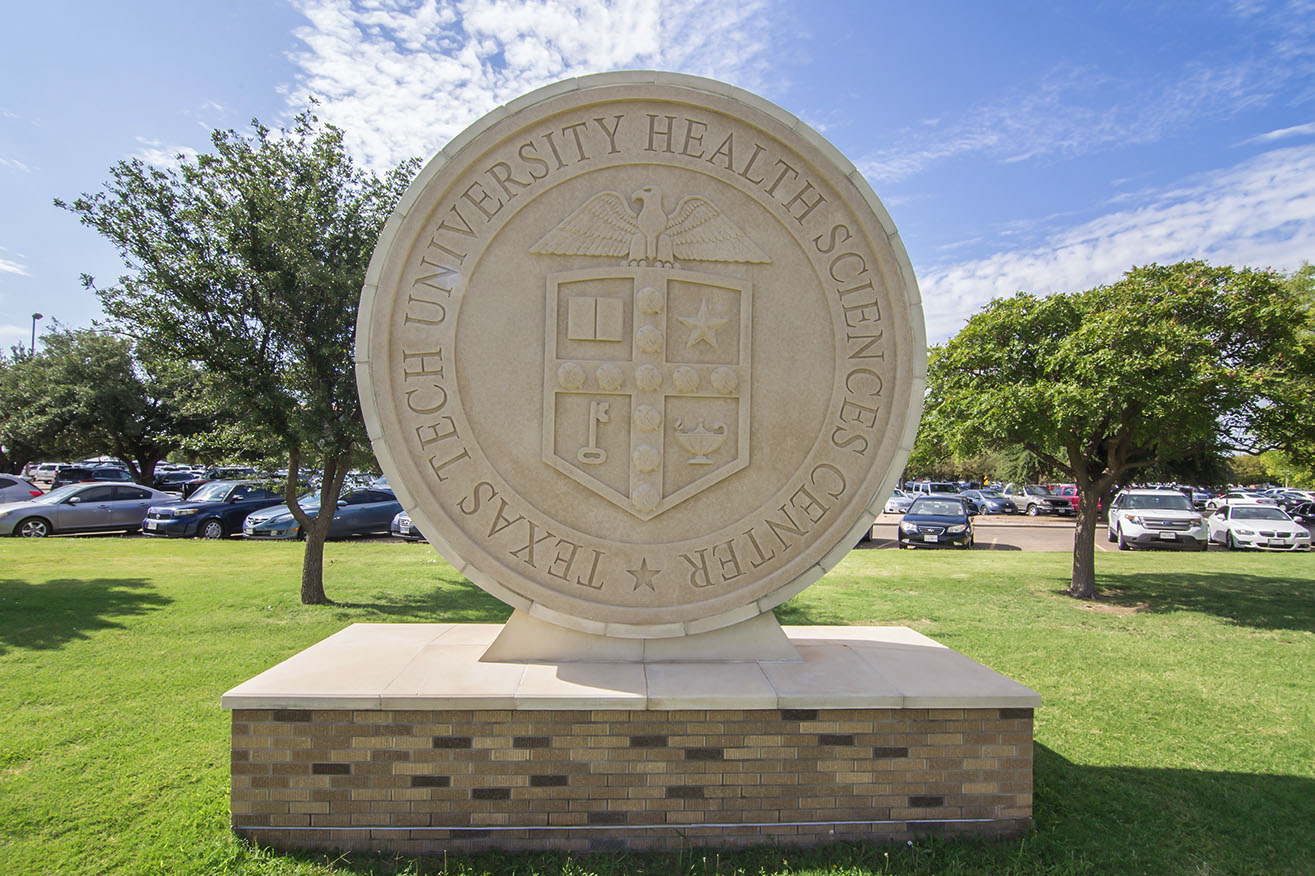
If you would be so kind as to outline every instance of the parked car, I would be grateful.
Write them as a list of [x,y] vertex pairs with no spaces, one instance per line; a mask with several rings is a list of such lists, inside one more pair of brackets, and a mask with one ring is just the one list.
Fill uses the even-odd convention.
[[912,504],[913,500],[913,496],[900,489],[894,489],[884,506],[884,513],[893,514],[904,514]]
[[960,494],[966,499],[978,514],[1011,514],[1016,512],[1015,506],[997,491],[989,489],[969,489]]
[[257,473],[254,468],[245,466],[223,466],[208,468],[198,474],[194,473],[192,478],[181,485],[181,491],[184,498],[188,498],[201,487],[208,483],[218,480],[242,480],[256,477]]
[[[347,491],[340,495],[329,533],[330,539],[357,535],[389,533],[392,520],[402,508],[392,492],[367,488]],[[302,537],[299,524],[286,505],[280,505],[249,514],[242,529],[244,537],[263,539],[293,539]],[[299,498],[298,504],[310,516],[317,516],[319,511],[319,493],[309,493]]]
[[1205,508],[1211,512],[1228,505],[1237,504],[1263,505],[1277,508],[1277,504],[1273,499],[1254,493],[1243,491],[1231,490],[1221,495],[1208,500]]
[[40,463],[36,468],[31,480],[38,485],[44,485],[49,488],[59,471],[70,466],[66,463]]
[[51,485],[52,490],[72,483],[103,482],[109,482],[132,483],[132,477],[127,470],[114,466],[99,466],[93,467],[69,466],[60,470],[56,475]]
[[943,546],[956,546],[962,549],[971,549],[974,539],[972,520],[975,513],[964,498],[956,496],[921,496],[916,498],[899,524],[897,539],[899,548]]
[[1041,514],[1074,515],[1075,509],[1071,502],[1066,498],[1053,495],[1048,489],[1040,485],[1023,485],[1010,483],[1000,493],[1014,505],[1016,511],[1031,516],[1036,516]]
[[1249,548],[1270,550],[1309,551],[1311,546],[1311,533],[1280,508],[1269,505],[1247,504],[1230,504],[1217,509],[1208,518],[1209,540],[1224,544],[1230,550]]
[[242,532],[246,517],[253,512],[283,503],[282,487],[274,484],[249,481],[212,481],[197,490],[185,501],[149,508],[142,523],[143,534],[153,536],[192,537],[216,539]]
[[407,511],[400,511],[394,517],[390,525],[392,535],[411,541],[426,541],[425,535],[415,527]]
[[194,476],[190,471],[173,470],[156,473],[151,485],[156,489],[166,492],[172,492],[182,494],[183,485],[191,481]]
[[18,476],[0,475],[0,503],[25,502],[42,495],[42,491],[29,481]]
[[1169,547],[1188,550],[1207,551],[1209,544],[1208,531],[1202,515],[1195,510],[1190,499],[1178,490],[1131,489],[1122,491],[1111,502],[1108,519],[1108,541],[1117,542],[1120,550],[1128,550],[1134,547]]
[[178,501],[173,497],[151,488],[133,484],[79,483],[63,486],[30,501],[0,506],[0,535],[39,537],[62,533],[122,530],[132,532],[140,528],[148,507]]
[[924,495],[934,495],[938,494],[951,495],[956,495],[959,491],[958,484],[947,482],[920,481],[913,484],[911,488],[911,494],[915,496]]
[[1047,486],[1054,495],[1068,499],[1071,504],[1073,514],[1076,515],[1079,506],[1080,498],[1079,490],[1075,484],[1055,484]]

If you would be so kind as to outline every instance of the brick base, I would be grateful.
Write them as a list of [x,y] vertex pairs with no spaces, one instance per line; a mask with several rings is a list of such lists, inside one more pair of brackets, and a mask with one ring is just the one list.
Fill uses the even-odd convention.
[[692,846],[813,845],[842,840],[901,840],[931,832],[1005,837],[1027,830],[1032,816],[1032,708],[970,708],[966,709],[558,710],[367,711],[234,709],[232,728],[232,824],[236,833],[273,847],[384,851],[412,855],[486,850],[675,850]]

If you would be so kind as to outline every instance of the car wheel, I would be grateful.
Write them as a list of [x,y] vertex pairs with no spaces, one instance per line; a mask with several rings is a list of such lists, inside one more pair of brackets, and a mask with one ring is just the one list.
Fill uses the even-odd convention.
[[1225,546],[1227,550],[1232,551],[1238,550],[1239,548],[1237,544],[1234,540],[1230,532],[1225,532]]
[[1039,512],[1039,506],[1035,504],[1030,504],[1027,508],[1026,512],[1028,516],[1038,516]]
[[1116,537],[1115,532],[1113,528],[1107,528],[1107,538],[1108,542],[1112,543],[1116,541]]
[[1118,548],[1122,551],[1127,551],[1131,549],[1131,545],[1126,540],[1120,527],[1118,530],[1117,535]]
[[220,539],[225,535],[222,523],[218,520],[211,519],[204,522],[199,529],[199,536],[204,539]]
[[52,533],[50,525],[44,518],[33,517],[24,520],[20,522],[14,531],[17,535],[27,538],[43,538],[48,536]]

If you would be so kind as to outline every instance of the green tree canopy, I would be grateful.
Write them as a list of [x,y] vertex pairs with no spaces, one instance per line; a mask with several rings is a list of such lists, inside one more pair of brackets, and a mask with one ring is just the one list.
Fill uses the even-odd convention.
[[303,602],[326,602],[322,578],[323,544],[332,515],[310,519],[296,503],[295,475],[303,463],[323,468],[321,508],[333,508],[345,473],[354,461],[368,453],[352,360],[356,309],[367,266],[380,230],[417,167],[410,161],[382,178],[354,166],[337,128],[321,123],[307,110],[285,130],[274,131],[254,121],[251,135],[219,130],[212,135],[213,151],[181,162],[177,169],[151,167],[137,159],[116,164],[104,191],[61,203],[117,246],[130,272],[114,286],[95,287],[112,322],[155,348],[201,364],[219,379],[243,412],[251,432],[274,434],[290,460],[286,496],[307,540],[302,579]]
[[125,461],[138,483],[150,484],[155,466],[188,437],[208,427],[207,418],[192,409],[190,401],[198,376],[195,370],[172,360],[140,355],[132,340],[93,330],[70,330],[58,326],[43,335],[41,352],[11,360],[0,379],[0,430],[7,446],[30,448],[31,459],[42,453],[48,457],[72,457],[111,454]]
[[1024,293],[994,302],[972,317],[957,337],[931,352],[925,420],[953,453],[970,454],[1014,445],[1027,449],[1078,485],[1082,493],[1075,539],[1071,594],[1085,598],[1095,595],[1094,550],[1098,498],[1119,481],[1150,465],[1230,448],[1251,450],[1298,445],[1313,434],[1315,357],[1308,326],[1309,315],[1291,285],[1274,272],[1209,266],[1199,261],[1133,268],[1121,281],[1079,293],[1039,297]]

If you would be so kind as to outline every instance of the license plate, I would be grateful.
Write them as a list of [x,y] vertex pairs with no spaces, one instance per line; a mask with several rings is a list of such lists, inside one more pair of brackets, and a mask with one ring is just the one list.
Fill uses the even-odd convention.
[[400,525],[399,530],[402,535],[406,535],[410,534],[411,529],[410,525]]
[[1159,534],[1159,538],[1166,540],[1174,540],[1178,537],[1176,532],[1170,532],[1166,531]]
[[157,523],[153,521],[146,521],[144,525],[146,529],[154,530],[158,527]]
[[929,543],[936,543],[939,539],[939,535],[929,534],[924,536],[924,540]]

